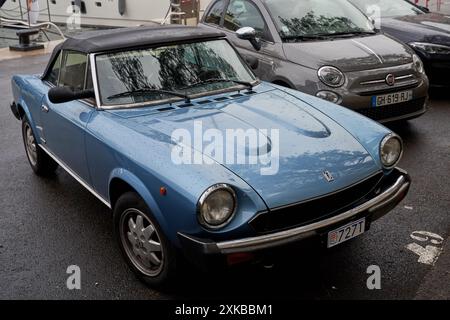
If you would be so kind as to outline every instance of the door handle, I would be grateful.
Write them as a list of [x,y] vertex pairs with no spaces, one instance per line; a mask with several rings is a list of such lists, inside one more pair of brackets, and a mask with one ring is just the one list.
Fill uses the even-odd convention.
[[42,111],[48,113],[49,111],[49,107],[45,105],[42,105],[41,108]]

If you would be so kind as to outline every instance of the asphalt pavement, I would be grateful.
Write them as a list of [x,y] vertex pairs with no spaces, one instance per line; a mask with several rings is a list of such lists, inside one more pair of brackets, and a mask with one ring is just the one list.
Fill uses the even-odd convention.
[[[450,96],[445,92],[434,95],[430,103],[430,112],[404,125],[389,126],[404,138],[405,152],[400,166],[410,173],[413,183],[408,196],[397,208],[373,224],[369,232],[354,240],[330,250],[321,249],[290,250],[271,267],[255,266],[205,274],[189,270],[180,281],[177,289],[169,293],[162,293],[147,287],[137,280],[123,260],[112,235],[112,222],[109,210],[59,167],[54,178],[43,179],[34,175],[28,164],[22,142],[20,124],[13,116],[9,108],[11,98],[10,79],[13,74],[41,73],[49,57],[41,56],[0,62],[0,299],[139,299],[268,297],[322,299],[450,299],[450,159]],[[81,290],[69,290],[66,285],[67,268],[72,265],[80,266],[81,274]],[[379,266],[381,274],[381,289],[368,290],[366,283],[369,276],[367,270],[370,265]],[[433,243],[426,239],[425,232],[436,234]]]

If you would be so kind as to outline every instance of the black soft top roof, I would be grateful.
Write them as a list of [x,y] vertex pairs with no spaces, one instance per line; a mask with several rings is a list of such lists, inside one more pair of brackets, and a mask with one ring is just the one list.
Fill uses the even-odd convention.
[[194,40],[203,40],[221,38],[227,36],[219,31],[215,31],[204,28],[183,26],[179,25],[157,25],[152,26],[124,28],[90,31],[84,32],[72,37],[55,47],[46,69],[43,75],[45,77],[57,55],[62,50],[72,50],[84,53],[94,53],[149,46],[157,44],[162,44]]
[[155,44],[160,44],[184,41],[225,37],[224,33],[203,28],[182,26],[178,25],[167,25],[161,26],[157,26],[153,26],[100,30],[85,32],[68,39],[63,43],[60,49],[73,50],[85,53],[93,53],[107,51],[118,50],[128,48],[149,46]]

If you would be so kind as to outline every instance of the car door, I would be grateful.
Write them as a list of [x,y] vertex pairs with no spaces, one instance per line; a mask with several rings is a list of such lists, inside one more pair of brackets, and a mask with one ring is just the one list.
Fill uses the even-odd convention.
[[[93,101],[77,100],[65,103],[55,104],[51,103],[48,98],[48,94],[46,94],[43,99],[41,110],[41,119],[44,147],[66,165],[74,173],[85,182],[90,182],[85,150],[85,130],[90,117],[95,110]],[[49,74],[54,76],[44,79],[50,88],[56,85],[61,86],[68,86],[76,90],[80,90],[87,89],[92,84],[87,55],[85,54],[73,51],[62,51],[61,55],[58,79],[55,79],[57,73],[52,70]]]
[[[236,46],[238,50],[244,58],[253,57],[258,59],[258,67],[254,70],[258,77],[267,81],[272,81],[276,78],[275,69],[275,65],[279,65],[284,58],[281,43],[276,41],[277,37],[272,34],[270,30],[275,29],[267,11],[262,4],[258,4],[250,0],[219,0],[212,5],[206,14],[203,23],[210,26],[219,28],[226,33],[231,42]],[[235,32],[242,27],[251,27],[255,29],[261,42],[261,51],[256,51],[249,41],[240,39],[237,37]],[[217,17],[221,14],[220,21]]]

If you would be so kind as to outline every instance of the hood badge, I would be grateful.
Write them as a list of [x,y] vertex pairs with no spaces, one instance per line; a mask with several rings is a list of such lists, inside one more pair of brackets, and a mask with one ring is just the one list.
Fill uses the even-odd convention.
[[395,76],[392,74],[388,74],[385,79],[387,85],[392,86],[395,84]]
[[334,178],[332,174],[327,170],[324,170],[326,171],[322,171],[324,172],[322,173],[325,178],[328,181],[326,182],[330,182],[334,181]]

